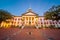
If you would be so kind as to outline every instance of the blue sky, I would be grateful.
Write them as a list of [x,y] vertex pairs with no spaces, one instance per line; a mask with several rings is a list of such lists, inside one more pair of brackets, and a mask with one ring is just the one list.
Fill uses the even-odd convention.
[[43,16],[44,12],[45,12],[54,5],[60,5],[60,0],[0,0],[0,9],[6,10],[12,14],[18,16],[19,16],[24,13],[30,8],[28,7],[31,7],[33,11],[41,16]]

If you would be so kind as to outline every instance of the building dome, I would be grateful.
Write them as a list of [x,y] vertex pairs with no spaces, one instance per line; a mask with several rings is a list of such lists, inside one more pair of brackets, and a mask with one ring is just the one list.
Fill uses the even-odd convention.
[[33,12],[31,8],[30,8],[26,11],[29,12]]

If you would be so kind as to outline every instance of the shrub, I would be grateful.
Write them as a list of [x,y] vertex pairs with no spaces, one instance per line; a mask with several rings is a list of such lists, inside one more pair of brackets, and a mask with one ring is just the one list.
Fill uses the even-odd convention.
[[60,29],[60,27],[57,28]]
[[55,28],[55,25],[51,25],[47,28]]

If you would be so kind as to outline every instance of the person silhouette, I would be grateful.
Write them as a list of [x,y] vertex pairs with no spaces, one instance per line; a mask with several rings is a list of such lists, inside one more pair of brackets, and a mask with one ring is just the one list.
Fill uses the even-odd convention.
[[31,35],[31,32],[29,32],[29,35]]

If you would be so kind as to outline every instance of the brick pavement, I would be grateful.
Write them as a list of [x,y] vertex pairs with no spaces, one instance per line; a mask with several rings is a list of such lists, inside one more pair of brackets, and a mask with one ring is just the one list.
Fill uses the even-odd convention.
[[22,29],[16,28],[8,28],[6,29],[0,29],[0,40],[48,40],[48,38],[51,38],[55,40],[60,40],[60,29],[41,29],[29,28]]

